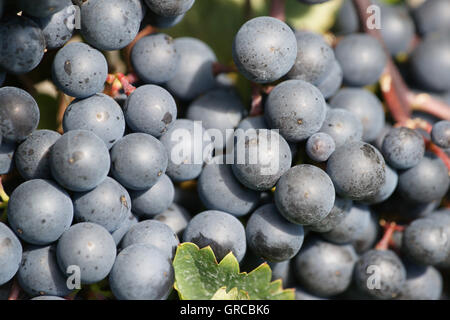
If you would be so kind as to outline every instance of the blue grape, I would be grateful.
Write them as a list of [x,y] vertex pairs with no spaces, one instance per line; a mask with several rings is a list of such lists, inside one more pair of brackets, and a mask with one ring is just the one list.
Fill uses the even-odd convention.
[[191,216],[187,210],[177,204],[173,203],[169,208],[162,213],[154,217],[154,219],[163,223],[167,225],[180,237],[181,237],[190,220],[191,220]]
[[100,225],[110,232],[117,230],[128,216],[131,210],[131,200],[127,190],[112,178],[107,177],[103,182],[94,189],[90,191],[81,193],[75,193],[73,196],[74,214],[76,219],[81,222],[92,222]]
[[415,79],[421,86],[428,90],[441,92],[450,90],[450,38],[448,37],[448,33],[442,32],[444,33],[432,33],[423,38],[419,45],[414,50],[410,59],[412,72]]
[[209,91],[192,102],[187,110],[186,118],[195,121],[201,121],[204,128],[215,138],[214,141],[216,149],[223,149],[232,138],[233,134],[232,130],[239,124],[245,109],[243,103],[234,91],[226,89],[216,89]]
[[234,175],[231,166],[220,161],[220,155],[205,166],[198,180],[197,187],[198,193],[200,198],[207,209],[225,211],[237,217],[246,215],[254,209],[258,203],[260,197],[258,192],[247,188],[240,184]]
[[116,245],[110,233],[101,226],[93,223],[84,222],[76,224],[71,227],[63,234],[58,242],[56,252],[58,264],[62,272],[66,273],[68,267],[74,265],[80,267],[80,279],[82,284],[90,284],[98,282],[104,279],[108,275],[112,268],[116,257]]
[[426,153],[418,165],[412,168],[406,170],[399,173],[398,190],[405,198],[414,202],[418,202],[422,203],[429,202],[440,199],[448,192],[450,181],[447,168],[441,159],[430,153]]
[[108,71],[107,61],[101,52],[84,43],[74,42],[66,45],[58,51],[53,62],[52,69],[52,75],[53,81],[57,87],[67,95],[78,98],[85,98],[102,91],[107,77]]
[[[367,251],[374,247],[376,242],[378,239],[380,229],[379,224],[379,218],[376,213],[372,212],[370,217],[369,222],[358,234],[353,240],[352,244],[358,254],[362,254]],[[393,235],[393,240],[395,237]]]
[[335,191],[331,179],[324,171],[317,167],[310,165],[297,165],[288,170],[277,183],[274,197],[276,206],[282,215],[288,220],[293,223],[305,225],[316,223],[326,217],[330,212],[333,207],[335,200]]
[[327,168],[327,172],[332,180],[338,194],[344,197],[347,197],[353,200],[362,200],[370,198],[377,194],[384,185],[386,173],[384,160],[380,152],[372,146],[366,143],[356,141],[348,143],[335,151],[328,160]]
[[350,142],[355,141],[361,141],[363,134],[363,126],[359,118],[354,114],[352,112],[345,109],[338,108],[328,109],[327,111],[325,120],[320,130],[321,134],[322,133],[328,134],[333,139],[335,143],[335,147],[338,148]]
[[411,45],[415,35],[415,28],[414,23],[408,12],[400,8],[383,5],[382,4],[380,14],[380,21],[381,25],[380,32],[384,42],[389,52],[393,55],[397,55],[403,53],[407,53],[411,47]]
[[267,204],[257,209],[250,217],[247,223],[246,228],[247,241],[250,248],[256,255],[270,261],[278,262],[288,260],[294,257],[299,251],[303,243],[304,237],[304,231],[302,226],[291,223],[282,217],[274,204]]
[[313,294],[323,297],[330,297],[344,292],[349,286],[352,280],[352,273],[357,257],[356,253],[351,245],[338,245],[329,243],[320,239],[314,238],[306,243],[295,259],[295,270],[297,279],[302,286]]
[[376,38],[366,34],[351,34],[340,40],[335,49],[336,58],[341,66],[343,71],[344,78],[344,82],[351,86],[363,86],[372,84],[378,81],[385,67],[387,60],[387,58],[383,48]]
[[124,237],[121,243],[122,250],[123,249],[136,244],[146,244],[151,245],[157,248],[171,259],[173,259],[175,254],[176,249],[179,243],[179,240],[175,232],[167,225],[157,220],[145,220],[131,227]]
[[287,142],[275,130],[257,129],[247,133],[237,132],[236,135],[234,149],[234,161],[232,165],[232,169],[235,176],[240,183],[253,190],[262,191],[271,189],[285,172],[291,167],[292,159],[291,151]]
[[183,235],[183,242],[192,242],[201,248],[208,246],[210,245],[218,261],[222,260],[231,251],[238,261],[242,260],[246,252],[247,247],[245,229],[239,220],[230,214],[220,211],[211,210],[199,213],[195,217],[191,219]]
[[16,144],[13,142],[8,142],[6,141],[0,144],[0,174],[9,174],[14,166],[14,156],[16,149]]
[[233,44],[233,58],[236,65],[239,70],[245,77],[251,81],[259,83],[267,83],[275,81],[286,75],[293,66],[296,60],[297,54],[297,43],[295,35],[291,29],[283,22],[275,18],[263,16],[251,19],[242,26],[236,35]]
[[[389,250],[370,250],[363,254],[356,263],[355,265],[353,277],[355,285],[362,293],[372,298],[383,299],[392,299],[398,297],[401,293],[406,282],[406,271],[402,262],[394,252]],[[367,285],[373,283],[373,276],[374,272],[377,272],[377,283],[380,287],[374,286],[374,287]]]
[[27,73],[36,68],[43,58],[45,46],[45,38],[43,32],[35,22],[27,18],[19,16],[10,18],[0,24],[0,40],[2,44],[0,48],[0,67],[7,71],[8,73],[19,74]]
[[110,169],[110,158],[108,150],[104,142],[92,132],[84,130],[74,130],[66,133],[54,144],[51,151],[50,162],[51,171],[54,178],[58,183],[67,189],[78,192],[90,191],[104,181]]
[[418,165],[425,153],[425,145],[423,137],[417,131],[403,127],[391,129],[384,138],[382,146],[382,152],[387,162],[393,167],[397,169],[407,169]]
[[328,159],[335,150],[336,147],[333,138],[329,135],[323,132],[319,132],[314,134],[308,138],[306,146],[306,151],[309,157],[313,160],[319,162],[323,162],[328,160]]
[[180,58],[175,46],[174,40],[169,36],[165,34],[160,33],[147,36],[140,39],[133,47],[131,54],[131,62],[135,71],[141,80],[147,83],[161,84],[170,80],[175,76]]
[[169,159],[166,173],[174,182],[180,182],[195,179],[200,175],[203,166],[203,162],[211,158],[213,148],[210,136],[203,127],[201,123],[186,119],[180,119],[175,121],[169,130],[159,138],[165,147],[169,156]]
[[431,134],[432,141],[437,145],[442,148],[446,148],[446,149],[450,148],[450,121],[443,121],[436,122],[433,126]]
[[213,63],[217,61],[216,55],[208,45],[198,39],[187,37],[175,39],[175,48],[180,57],[176,73],[173,78],[166,83],[167,89],[175,96],[182,100],[191,100],[211,89],[215,86],[215,80],[212,67]]
[[18,0],[18,4],[20,9],[24,11],[25,13],[34,17],[44,18],[49,16],[55,13],[72,4],[70,0],[42,0],[38,1],[32,0]]
[[331,68],[324,78],[317,84],[318,89],[320,90],[323,95],[326,100],[331,97],[338,91],[342,84],[343,80],[343,72],[341,67],[338,61],[334,58]]
[[301,80],[288,80],[277,85],[270,93],[265,104],[265,118],[270,128],[279,129],[280,133],[287,141],[294,142],[301,142],[320,130],[326,116],[326,104],[322,94],[317,88],[310,84]]
[[126,233],[128,232],[131,227],[135,225],[139,222],[137,217],[130,211],[125,219],[123,220],[118,229],[111,233],[116,245],[119,245],[121,242]]
[[145,2],[151,11],[161,16],[168,17],[172,17],[181,15],[186,13],[194,4],[195,0],[168,0],[164,1],[154,0],[145,0]]
[[119,139],[123,137],[125,130],[125,121],[123,112],[118,103],[112,98],[102,93],[98,93],[87,98],[74,100],[67,108],[64,114],[62,126],[65,132],[73,130],[86,130],[94,133],[105,142],[109,150]]
[[419,32],[423,35],[426,35],[432,32],[450,30],[450,3],[445,0],[428,0],[430,1],[425,1],[412,12],[414,18]]
[[46,49],[53,49],[60,48],[70,40],[73,34],[75,27],[77,10],[74,5],[69,5],[47,17],[41,18],[36,21],[41,28],[46,42]]
[[431,266],[420,266],[410,263],[405,265],[407,274],[406,282],[399,298],[401,300],[440,300],[443,289],[443,279],[441,274],[438,270]]
[[334,27],[336,30],[337,35],[347,35],[353,33],[358,32],[360,25],[358,16],[355,8],[351,0],[344,0],[342,5],[337,13],[336,22]]
[[236,129],[241,129],[245,131],[249,130],[250,129],[269,129],[266,122],[264,118],[264,116],[250,116],[241,120]]
[[127,99],[123,107],[127,124],[134,132],[139,132],[146,133],[158,138],[168,130],[176,119],[177,117],[177,105],[171,94],[163,88],[155,85],[145,85],[137,88]]
[[382,105],[379,99],[374,94],[367,90],[360,88],[342,88],[331,100],[329,105],[333,108],[340,108],[345,109],[351,112],[359,118],[363,126],[363,140],[367,142],[374,141],[379,135],[383,129],[385,124],[385,117]]
[[18,141],[19,142],[26,139],[37,127],[39,122],[40,116],[39,108],[33,97],[25,91],[21,89],[13,87],[4,87],[0,89],[0,104],[3,108],[0,108],[0,134],[4,140]]
[[296,284],[295,283],[294,269],[292,266],[292,260],[293,259],[280,262],[268,262],[269,265],[272,270],[272,281],[274,281],[280,279],[282,282],[284,287],[291,287]]
[[444,227],[435,219],[422,218],[414,221],[405,229],[402,240],[402,249],[408,258],[418,264],[427,265],[435,265],[444,261],[450,251],[450,240],[448,237]]
[[307,228],[312,231],[321,233],[330,231],[343,221],[349,214],[352,208],[353,208],[353,204],[352,200],[336,196],[335,201],[333,207],[328,215],[323,219],[317,222],[308,225]]
[[142,5],[136,1],[118,0],[91,0],[81,3],[81,34],[89,44],[100,50],[116,50],[124,48],[133,41],[139,31],[140,23],[143,17]]
[[175,188],[170,178],[165,173],[151,188],[141,191],[131,191],[130,194],[132,201],[133,212],[142,218],[152,218],[157,215],[163,213],[173,202],[175,195]]
[[398,175],[396,170],[387,165],[386,166],[386,171],[385,182],[382,187],[375,195],[370,198],[364,201],[370,204],[376,204],[382,202],[386,200],[393,194],[397,187],[398,183]]
[[21,175],[25,180],[38,179],[51,179],[50,160],[49,162],[51,148],[61,136],[58,132],[50,130],[37,130],[30,135],[17,149],[15,156],[15,163],[18,170]]
[[49,180],[35,179],[26,182],[17,187],[12,194],[8,207],[8,220],[13,230],[25,241],[31,244],[40,245],[46,245],[58,240],[63,233],[70,227],[73,219],[73,206],[69,195],[55,183]]
[[328,73],[332,70],[335,59],[333,50],[325,41],[321,35],[310,31],[297,31],[295,35],[297,43],[297,57],[294,65],[287,75],[289,79],[303,80],[316,85],[320,83],[326,78]]
[[115,297],[120,300],[166,300],[171,291],[174,281],[174,271],[170,260],[162,251],[153,246],[149,245],[136,244],[128,247],[121,251],[117,257],[109,277],[109,281],[111,289]]
[[134,190],[145,190],[155,185],[166,170],[168,162],[168,154],[162,143],[157,139],[150,135],[142,133],[134,133],[125,136],[115,144],[111,151],[111,171],[114,178],[125,187]]
[[6,283],[13,278],[13,277],[17,272],[22,259],[22,246],[20,242],[14,233],[4,224],[0,222],[0,253],[1,251],[0,260],[0,286]]
[[370,210],[368,206],[355,204],[354,205],[341,221],[328,232],[321,234],[326,240],[334,243],[341,244],[350,243],[357,239],[359,236],[369,224],[371,215]]
[[56,249],[54,245],[50,246],[33,246],[27,247],[24,251],[22,261],[17,276],[20,287],[29,295],[33,297],[46,295],[65,296],[71,293],[71,291],[67,286],[66,278],[59,268],[57,263],[56,254]]

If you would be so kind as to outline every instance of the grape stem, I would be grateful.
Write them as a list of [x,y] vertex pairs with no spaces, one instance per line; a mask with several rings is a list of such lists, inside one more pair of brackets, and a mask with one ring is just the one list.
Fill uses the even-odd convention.
[[378,250],[388,250],[391,239],[398,226],[395,222],[390,222],[390,223],[382,221],[381,220],[381,225],[383,226],[385,230],[383,236],[380,241],[376,244],[375,249]]
[[125,94],[128,96],[137,89],[131,84],[138,81],[138,77],[133,73],[126,75],[122,73],[116,73],[114,74],[108,74],[106,81],[106,83],[110,85],[110,89],[108,93],[110,96],[114,97],[118,96],[120,90],[123,89]]
[[230,66],[225,65],[219,62],[215,62],[212,64],[212,68],[214,76],[216,76],[220,74],[229,73],[233,73],[237,72],[237,68],[234,65]]
[[450,120],[450,105],[428,95],[423,93],[415,93],[410,90],[403,79],[391,56],[386,47],[379,30],[375,28],[369,28],[367,22],[370,14],[367,9],[372,4],[372,0],[352,0],[355,6],[363,28],[365,32],[379,40],[383,47],[388,58],[387,64],[380,80],[381,90],[387,104],[390,112],[395,121],[402,123],[408,120],[411,114],[412,110],[418,110],[426,112],[445,120]]
[[285,21],[285,8],[286,0],[271,0],[270,15],[270,16],[278,19],[282,21]]
[[16,278],[13,281],[10,292],[8,299],[9,300],[19,300],[19,297],[21,289]]

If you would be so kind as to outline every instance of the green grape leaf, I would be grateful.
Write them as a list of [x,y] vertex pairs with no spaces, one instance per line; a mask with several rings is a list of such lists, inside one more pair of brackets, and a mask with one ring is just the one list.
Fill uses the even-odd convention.
[[238,290],[236,287],[227,292],[226,287],[221,287],[213,296],[210,300],[249,300],[249,298],[248,293],[242,290]]
[[175,286],[181,300],[209,300],[224,294],[222,292],[216,293],[223,287],[232,289],[236,288],[237,291],[227,295],[228,298],[233,296],[237,297],[242,297],[242,291],[245,292],[250,300],[293,300],[295,295],[294,289],[283,289],[281,279],[271,282],[272,272],[268,264],[264,263],[249,273],[240,272],[238,261],[231,252],[227,255],[218,263],[212,250],[209,246],[201,249],[196,245],[192,243],[183,243],[178,246],[173,263],[175,274]]

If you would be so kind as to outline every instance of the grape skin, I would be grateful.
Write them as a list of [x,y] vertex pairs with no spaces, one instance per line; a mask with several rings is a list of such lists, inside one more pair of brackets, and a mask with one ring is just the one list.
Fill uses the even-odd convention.
[[210,246],[215,254],[217,261],[221,260],[231,251],[239,262],[243,259],[247,249],[245,229],[239,220],[230,214],[220,211],[210,210],[199,213],[191,219],[183,235],[183,242],[192,242],[201,248]]
[[174,258],[176,249],[179,244],[179,239],[173,230],[165,224],[156,220],[145,220],[131,227],[124,237],[121,243],[121,248],[123,249],[136,244],[146,244],[151,245],[157,248],[171,260]]
[[119,139],[123,137],[125,130],[125,121],[123,112],[118,103],[112,98],[102,93],[97,93],[87,98],[81,99],[76,99],[70,103],[64,113],[62,126],[65,132],[73,130],[87,130],[94,133],[105,142],[109,150]]
[[132,201],[133,212],[140,217],[146,219],[152,218],[168,209],[171,204],[173,203],[175,195],[175,190],[172,180],[164,173],[154,186],[148,189],[140,191],[131,191],[130,194]]
[[32,96],[24,90],[14,87],[4,87],[0,89],[0,104],[3,108],[0,108],[0,134],[4,140],[15,141],[19,142],[26,139],[37,127],[40,119],[40,113],[38,105]]
[[301,80],[287,80],[279,84],[272,90],[267,99],[264,112],[266,121],[271,129],[279,129],[280,133],[287,141],[294,142],[299,142],[305,140],[313,134],[319,131],[322,126],[326,116],[326,104],[322,94],[317,88],[310,84]]
[[62,236],[58,242],[56,251],[58,264],[62,272],[65,273],[68,267],[74,265],[79,266],[81,271],[81,284],[90,284],[98,282],[106,278],[113,266],[116,256],[116,245],[110,233],[104,228],[98,224],[83,222],[74,225],[67,230]]
[[288,170],[281,178],[277,184],[274,197],[276,206],[282,215],[290,222],[297,224],[307,225],[315,223],[323,219],[330,213],[335,201],[335,192],[332,181],[324,171],[317,167],[310,165],[297,165]]
[[86,98],[102,91],[107,77],[108,71],[107,61],[101,52],[83,43],[75,42],[68,44],[59,50],[56,55],[52,65],[52,79],[56,86],[67,95],[77,98]]
[[2,253],[0,256],[0,286],[1,286],[11,280],[18,270],[21,262],[22,256],[22,246],[19,240],[13,232],[8,226],[0,222],[0,252]]
[[233,44],[233,59],[238,69],[245,77],[251,81],[259,83],[269,83],[277,80],[284,76],[291,69],[295,62],[297,55],[297,43],[295,35],[289,27],[283,21],[270,17],[257,17],[246,22],[240,29],[236,35]]
[[24,74],[29,72],[37,67],[41,61],[44,55],[45,43],[45,38],[43,32],[36,23],[29,19],[24,17],[15,16],[15,17],[10,18],[0,24],[0,38],[2,45],[0,48],[0,67],[10,73],[17,74]]
[[443,121],[436,122],[433,126],[431,134],[432,141],[437,145],[442,148],[450,148],[450,121]]
[[393,167],[397,169],[406,169],[417,166],[425,154],[425,145],[423,137],[416,131],[408,128],[400,127],[402,128],[393,128],[388,132],[383,141],[382,148],[382,152],[387,162]]
[[267,204],[257,209],[250,217],[247,223],[246,229],[247,241],[249,246],[255,254],[270,261],[279,262],[288,260],[294,257],[299,251],[303,243],[304,235],[303,227],[289,222],[282,217],[276,208],[274,204]]
[[173,203],[169,208],[162,213],[154,217],[155,220],[165,223],[167,225],[181,238],[182,235],[190,220],[191,220],[191,216],[187,210],[177,204]]
[[51,180],[34,179],[26,182],[17,187],[11,195],[8,210],[8,220],[11,227],[20,237],[28,243],[38,245],[46,245],[58,240],[63,233],[70,227],[73,219],[73,204],[67,192]]
[[161,87],[156,85],[144,85],[137,88],[127,99],[123,107],[124,112],[127,124],[134,132],[149,134],[157,138],[164,134],[170,128],[177,118],[177,106],[175,101],[171,94],[168,91]]
[[50,165],[53,178],[61,185],[67,189],[78,192],[83,192],[91,190],[104,181],[110,169],[110,156],[107,148],[104,142],[92,132],[84,130],[74,130],[66,133],[56,141],[52,148],[50,158]]
[[51,179],[51,173],[49,157],[50,157],[51,148],[61,136],[58,132],[50,130],[37,130],[32,133],[23,143],[19,145],[15,154],[15,163],[18,170],[21,175],[25,180],[38,179]]
[[117,299],[122,300],[166,300],[171,291],[174,281],[174,271],[171,262],[165,254],[155,247],[150,245],[135,244],[126,248],[119,253],[109,276],[109,281],[112,292]]
[[168,35],[160,33],[147,36],[137,41],[137,42],[133,47],[131,54],[131,62],[140,79],[146,83],[155,84],[162,84],[172,79],[176,73],[180,58],[175,46],[174,40]]

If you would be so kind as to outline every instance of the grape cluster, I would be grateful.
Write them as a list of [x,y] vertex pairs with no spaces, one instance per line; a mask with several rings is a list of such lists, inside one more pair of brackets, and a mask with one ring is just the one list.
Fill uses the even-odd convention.
[[[0,1],[0,208],[6,211],[0,218],[0,287],[19,286],[24,299],[57,300],[76,296],[68,281],[78,274],[82,288],[75,299],[87,298],[90,288],[104,287],[117,300],[162,300],[173,294],[175,271],[172,263],[180,242],[192,242],[201,248],[210,246],[219,262],[231,251],[245,272],[254,262],[269,262],[274,278],[296,288],[296,299],[439,299],[445,296],[444,281],[450,277],[450,211],[449,207],[450,135],[450,1],[428,0],[417,7],[391,6],[375,1],[381,10],[381,30],[375,34],[360,29],[358,1],[344,0],[332,31],[339,36],[333,40],[317,32],[302,30],[272,16],[259,16],[242,23],[229,47],[234,66],[224,69],[212,47],[197,38],[187,36],[176,38],[154,30],[168,28],[180,23],[195,5],[195,0],[58,0]],[[44,65],[64,105],[59,131],[46,129],[40,122],[41,113],[51,112],[39,106],[31,90],[14,82]],[[129,74],[112,73],[111,56],[117,49],[124,53]],[[439,110],[407,111],[407,116],[398,119],[406,100],[412,106],[433,100]],[[392,94],[398,76],[412,89],[404,100]],[[251,101],[244,99],[236,84],[246,83],[254,89]],[[319,5],[328,0],[300,0],[305,5]]]

